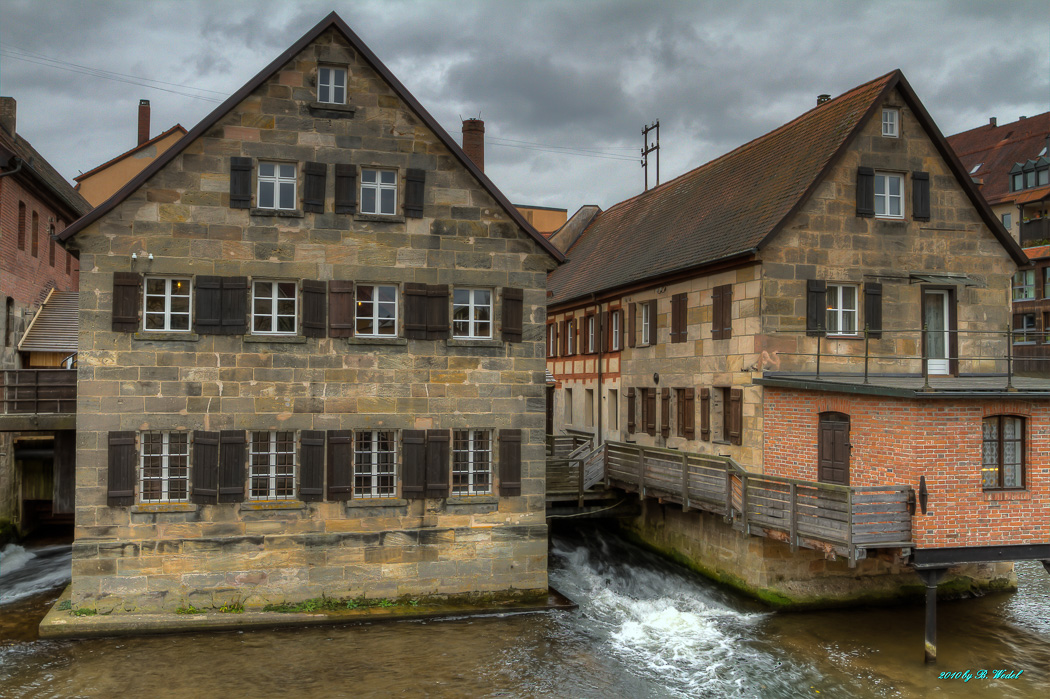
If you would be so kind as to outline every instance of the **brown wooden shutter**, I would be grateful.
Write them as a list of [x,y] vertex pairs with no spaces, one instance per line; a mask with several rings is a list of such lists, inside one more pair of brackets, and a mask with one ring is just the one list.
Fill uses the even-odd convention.
[[628,388],[627,395],[627,430],[630,435],[636,432],[636,393],[635,388]]
[[192,491],[191,501],[198,504],[213,504],[217,503],[218,484],[219,446],[220,433],[215,431],[193,431]]
[[432,340],[448,339],[450,332],[449,305],[449,288],[447,284],[432,284],[427,286],[426,338]]
[[736,445],[742,444],[742,389],[736,388],[730,389],[730,404],[729,409],[730,413],[729,428],[729,441]]
[[402,450],[403,458],[402,481],[402,497],[406,499],[421,499],[425,498],[426,476],[426,432],[422,430],[402,430]]
[[323,281],[303,280],[302,285],[303,307],[303,335],[307,337],[315,337],[322,338],[326,336],[327,321],[326,316],[326,285]]
[[432,429],[426,431],[426,498],[443,498],[448,497],[449,491],[450,430],[442,430]]
[[560,341],[560,335],[559,333],[560,325],[557,321],[551,322],[551,331],[553,335],[552,348],[553,346],[552,357],[556,357],[560,355],[561,346]]
[[107,502],[109,506],[126,506],[134,504],[134,488],[136,477],[137,456],[136,451],[136,433],[133,431],[109,432],[108,439],[108,495]]
[[823,336],[826,328],[826,281],[811,279],[807,281],[807,302],[806,335],[811,336]]
[[521,496],[521,429],[500,429],[499,434],[499,476],[500,480],[499,489],[500,496]]
[[221,329],[220,334],[233,335],[244,335],[247,331],[247,312],[248,282],[247,277],[223,277],[222,282],[221,311]]
[[219,501],[223,503],[242,502],[245,498],[246,474],[245,470],[246,452],[246,433],[242,430],[224,430],[220,432],[219,475]]
[[881,283],[865,283],[864,288],[864,309],[865,317],[864,321],[868,329],[870,338],[881,338],[883,321],[882,316],[882,287]]
[[621,351],[625,348],[625,334],[626,330],[625,325],[625,314],[622,308],[616,312],[619,314],[619,329],[618,346]]
[[569,320],[562,320],[561,354],[563,356],[568,356],[568,346],[571,329]]
[[683,391],[682,421],[684,437],[688,439],[695,439],[695,388],[688,388]]
[[628,309],[628,320],[627,341],[629,347],[636,347],[637,331],[637,303],[630,303]]
[[346,501],[352,499],[353,485],[353,436],[351,430],[328,430],[327,435],[327,482],[326,499],[330,501]]
[[303,430],[301,434],[300,447],[300,476],[299,499],[306,502],[321,501],[324,495],[325,449],[325,432],[321,430]]
[[677,343],[686,341],[687,334],[686,329],[686,319],[687,297],[687,293],[682,293],[672,296],[671,315],[671,329],[670,334],[671,342]]
[[644,391],[646,431],[650,436],[655,436],[656,432],[656,388],[647,388],[642,391]]
[[721,298],[724,286],[717,286],[712,289],[712,326],[711,331],[713,340],[722,339],[722,330],[724,326],[724,321],[722,316],[724,309]]
[[231,157],[230,164],[230,208],[251,208],[251,193],[252,159],[244,157]]
[[195,333],[204,334],[219,334],[221,330],[221,318],[222,278],[217,276],[196,276],[194,289],[195,305],[193,328]]
[[650,319],[650,346],[654,346],[658,344],[658,332],[657,309],[657,299],[653,299],[648,302],[650,309],[649,315]]
[[701,405],[700,410],[701,425],[700,429],[701,433],[701,439],[705,441],[710,441],[710,388],[700,388],[700,401]]
[[524,311],[523,306],[523,290],[519,288],[503,288],[501,292],[502,298],[502,341],[507,342],[521,342],[523,338]]
[[328,284],[329,337],[353,337],[355,318],[354,287],[353,281],[330,280]]
[[599,346],[603,352],[608,352],[612,350],[612,334],[610,324],[610,313],[607,311],[601,311],[599,317],[600,317],[599,336]]
[[142,274],[126,272],[115,272],[113,278],[112,311],[112,331],[117,332],[124,332],[135,333],[139,328],[139,314],[141,294]]
[[858,167],[857,174],[857,189],[856,212],[858,216],[869,217],[873,217],[875,213],[874,206],[874,170],[869,167]]
[[663,388],[661,396],[661,426],[660,424],[661,435],[665,438],[669,437],[670,433],[670,409],[671,397],[669,388]]
[[421,283],[406,283],[404,291],[405,299],[405,334],[407,339],[427,339],[427,321],[428,285]]
[[912,172],[913,194],[913,200],[912,204],[913,212],[913,219],[923,221],[929,221],[931,216],[930,209],[930,180],[928,172]]
[[732,285],[724,285],[721,296],[722,310],[721,314],[722,322],[722,339],[732,339]]
[[575,354],[580,355],[584,354],[588,351],[584,341],[586,326],[586,317],[582,315],[574,319],[576,338],[576,350]]
[[327,165],[323,163],[307,162],[304,165],[303,212],[324,213]]
[[357,170],[356,165],[348,164],[335,164],[335,195],[334,208],[336,214],[352,214],[356,213],[357,197]]
[[409,169],[406,173],[406,186],[404,208],[404,213],[405,217],[420,218],[423,216],[423,210],[425,194],[425,183],[426,171],[419,169]]

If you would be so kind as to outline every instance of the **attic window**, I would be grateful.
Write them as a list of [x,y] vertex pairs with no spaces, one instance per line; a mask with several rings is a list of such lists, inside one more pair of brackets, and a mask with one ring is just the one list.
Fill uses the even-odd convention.
[[978,163],[970,170],[969,174],[972,175],[976,173],[983,165],[983,163]]
[[899,110],[895,108],[884,108],[882,111],[882,135],[885,137],[899,137]]
[[329,104],[346,104],[347,73],[346,69],[327,66],[321,66],[318,70],[318,102]]
[[1044,146],[1039,153],[1038,156],[1043,156],[1047,154],[1047,146],[1044,145]]

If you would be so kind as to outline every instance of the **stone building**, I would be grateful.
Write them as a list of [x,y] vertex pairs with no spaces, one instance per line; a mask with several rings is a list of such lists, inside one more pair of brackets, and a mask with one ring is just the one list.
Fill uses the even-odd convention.
[[289,48],[101,207],[72,225],[63,236],[81,255],[76,536],[73,548],[73,605],[100,610],[151,610],[243,602],[247,607],[318,597],[489,594],[546,595],[542,337],[546,275],[563,257],[526,221],[364,43],[334,12]]

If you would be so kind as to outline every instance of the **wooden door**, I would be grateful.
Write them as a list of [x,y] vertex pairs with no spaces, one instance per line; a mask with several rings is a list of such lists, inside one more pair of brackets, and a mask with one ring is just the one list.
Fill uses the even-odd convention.
[[841,413],[829,412],[820,414],[818,438],[818,480],[825,483],[844,485],[849,485],[849,466],[851,445],[849,441],[849,416]]

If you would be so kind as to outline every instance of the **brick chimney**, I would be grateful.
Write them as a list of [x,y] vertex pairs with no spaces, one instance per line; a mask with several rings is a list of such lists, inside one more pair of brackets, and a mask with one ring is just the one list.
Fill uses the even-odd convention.
[[462,124],[462,147],[465,152],[479,169],[484,173],[484,134],[485,132],[484,121],[480,119],[465,119]]
[[12,136],[14,136],[16,131],[16,100],[12,97],[0,97],[0,126]]
[[990,117],[989,120],[989,124],[992,128],[997,126],[997,118],[995,117]]
[[831,94],[819,94],[817,97],[817,104],[818,106],[823,104],[831,99]]
[[138,146],[150,140],[150,104],[149,100],[143,99],[139,101],[138,118]]

